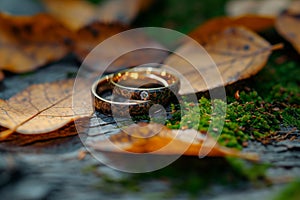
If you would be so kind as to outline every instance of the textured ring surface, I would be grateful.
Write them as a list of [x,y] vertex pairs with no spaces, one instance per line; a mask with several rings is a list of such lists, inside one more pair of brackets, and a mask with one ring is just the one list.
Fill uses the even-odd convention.
[[116,73],[111,79],[111,83],[114,87],[113,91],[114,95],[122,97],[126,99],[135,100],[149,100],[153,104],[167,105],[170,101],[172,96],[176,95],[179,92],[180,82],[178,77],[168,70],[164,68],[143,67],[134,68]]
[[111,80],[114,75],[113,74],[102,77],[101,79],[100,79],[94,82],[92,86],[92,94],[94,98],[94,106],[96,110],[106,115],[114,115],[114,117],[128,117],[130,113],[130,115],[137,115],[148,114],[149,108],[150,110],[151,105],[149,101],[134,100],[130,100],[122,98],[122,97],[115,98],[114,97],[112,101],[112,91],[114,87],[111,83]]

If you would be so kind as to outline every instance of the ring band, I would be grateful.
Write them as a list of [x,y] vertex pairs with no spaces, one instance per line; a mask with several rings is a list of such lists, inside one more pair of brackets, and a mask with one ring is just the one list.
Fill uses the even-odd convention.
[[112,100],[111,97],[112,92],[114,87],[111,83],[111,80],[114,75],[115,74],[110,74],[112,75],[107,75],[96,81],[95,82],[92,86],[92,94],[94,98],[94,106],[96,110],[106,115],[114,115],[114,117],[125,117],[129,115],[135,115],[148,114],[149,108],[150,110],[151,105],[149,101],[134,100],[130,100],[119,97],[119,99],[116,99]]
[[128,70],[122,71],[114,75],[111,80],[111,84],[114,85],[113,93],[117,96],[120,96],[126,99],[137,100],[150,100],[152,104],[166,105],[171,102],[171,97],[177,94],[179,90],[180,84],[179,78],[170,71],[165,68],[139,67]]

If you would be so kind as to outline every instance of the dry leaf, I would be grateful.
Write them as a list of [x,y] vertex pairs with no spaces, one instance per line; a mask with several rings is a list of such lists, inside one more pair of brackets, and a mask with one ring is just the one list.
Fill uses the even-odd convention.
[[[125,31],[129,29],[129,27],[124,26],[117,24],[106,24],[98,22],[96,22],[82,28],[77,31],[77,39],[76,43],[75,52],[78,58],[82,61],[83,61],[90,52],[99,44],[106,39],[121,32]],[[108,53],[110,53],[109,51],[108,49]]]
[[50,13],[68,27],[74,30],[76,30],[91,22],[95,19],[96,9],[96,7],[92,4],[87,1],[81,0],[43,0],[43,2],[46,6],[47,11]]
[[[282,46],[273,46],[261,37],[249,30],[241,27],[233,27],[211,36],[210,40],[203,46],[208,54],[203,50],[199,53],[197,44],[190,42],[184,44],[175,52],[185,58],[187,60],[184,60],[174,54],[166,59],[165,63],[180,72],[189,82],[182,81],[181,88],[179,92],[181,94],[187,94],[195,92],[205,91],[214,88],[233,83],[239,80],[247,78],[255,74],[264,67],[272,50]],[[194,90],[189,90],[188,84],[190,83]],[[211,59],[216,63],[216,67],[212,62]]]
[[115,0],[105,1],[97,6],[84,0],[43,0],[44,3],[49,13],[50,13],[62,22],[71,29],[76,30],[95,21],[107,23],[114,23],[118,22],[121,23],[128,24],[135,18],[139,11],[144,9],[150,5],[151,5],[152,0]]
[[300,1],[297,1],[293,2],[288,10],[279,15],[276,21],[276,28],[279,33],[294,46],[294,47],[300,54],[300,17],[299,19],[300,11]]
[[4,75],[2,71],[0,71],[0,81],[4,79]]
[[21,73],[31,71],[49,62],[57,60],[63,57],[69,52],[72,41],[72,33],[50,16],[44,14],[40,14],[33,16],[12,16],[5,14],[0,14],[0,69],[10,71],[16,73]]
[[235,16],[247,14],[259,14],[272,16],[276,16],[284,9],[288,6],[291,1],[289,0],[239,0],[232,0],[227,3],[226,8],[227,14],[231,16]]
[[201,44],[204,44],[210,39],[211,35],[215,34],[220,32],[226,28],[236,26],[243,26],[254,31],[261,31],[271,27],[274,26],[275,18],[273,17],[254,15],[244,15],[246,16],[230,17],[219,17],[208,21],[197,28],[188,35],[193,38],[198,42]]
[[43,141],[50,140],[56,138],[61,138],[79,134],[78,133],[74,123],[70,123],[57,130],[46,133],[40,134],[25,134],[15,133],[10,135],[3,141],[1,141],[1,145],[0,146],[1,148],[10,147],[23,146],[31,144],[39,141]]
[[181,154],[193,156],[197,156],[201,155],[201,152],[207,152],[209,156],[230,156],[239,157],[251,160],[258,160],[258,156],[256,154],[246,153],[242,153],[236,150],[223,147],[217,144],[215,140],[209,136],[206,136],[192,129],[182,130],[171,130],[160,124],[149,124],[142,123],[138,124],[134,124],[127,127],[118,133],[110,136],[106,139],[90,142],[88,145],[97,151],[110,152],[118,152],[147,153],[169,155],[181,155]]
[[[74,80],[70,79],[51,83],[39,84],[31,86],[7,100],[0,100],[0,125],[8,129],[0,133],[0,138],[5,138],[15,131],[22,134],[36,134],[47,133],[58,129],[72,121],[79,118],[90,116],[93,110],[85,100],[91,100],[90,91],[85,89],[85,85],[82,85],[82,91],[75,94],[73,98],[74,98],[78,95],[77,99],[82,99],[82,102],[77,102],[76,116],[72,108],[72,95]],[[81,112],[79,113],[80,108]]]
[[[159,50],[164,48],[160,44],[147,37],[142,31],[136,31],[119,34],[121,32],[126,31],[128,27],[115,24],[105,24],[96,22],[80,29],[77,33],[77,39],[75,52],[78,58],[93,70],[99,72],[107,71],[105,72],[112,72],[122,68],[136,66],[147,63],[159,63],[168,56],[168,52]],[[113,39],[111,39],[106,43],[99,48],[93,49],[107,38],[116,35]],[[142,48],[143,47],[147,47],[147,49],[144,48],[140,51],[133,51],[126,54],[123,53],[129,50]],[[93,53],[89,53],[93,50]],[[113,60],[113,63],[109,62]],[[106,69],[109,65],[110,67]]]

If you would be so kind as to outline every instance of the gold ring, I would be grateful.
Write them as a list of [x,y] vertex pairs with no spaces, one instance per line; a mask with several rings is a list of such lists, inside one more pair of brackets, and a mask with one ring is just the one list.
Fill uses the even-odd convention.
[[125,99],[151,101],[152,104],[166,105],[170,102],[172,97],[178,93],[180,85],[179,77],[177,76],[169,70],[165,68],[139,67],[117,73],[111,78],[111,83],[114,87],[113,91],[115,96],[119,96],[125,98]]
[[137,115],[148,114],[149,108],[150,110],[151,105],[149,101],[137,100],[131,100],[125,99],[121,97],[115,98],[114,97],[112,101],[112,95],[111,95],[114,87],[111,83],[111,80],[114,75],[115,74],[110,74],[112,75],[107,75],[96,81],[94,83],[92,86],[92,94],[94,98],[94,106],[96,110],[106,115],[114,115],[114,117],[125,117],[129,115]]

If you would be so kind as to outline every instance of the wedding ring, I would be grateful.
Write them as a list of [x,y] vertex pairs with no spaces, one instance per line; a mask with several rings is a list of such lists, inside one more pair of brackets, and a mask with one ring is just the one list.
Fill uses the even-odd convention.
[[114,117],[126,117],[130,115],[137,115],[148,114],[149,108],[150,110],[151,105],[149,101],[139,100],[134,100],[126,99],[122,97],[116,97],[112,98],[112,92],[114,88],[114,87],[111,83],[111,79],[113,78],[114,74],[110,74],[112,75],[107,75],[100,79],[96,81],[95,82],[92,86],[92,94],[94,98],[94,106],[96,110],[106,115],[114,115]]
[[178,76],[177,76],[169,70],[165,68],[139,67],[117,73],[111,78],[111,83],[114,87],[113,92],[115,96],[119,96],[125,98],[125,99],[151,101],[151,104],[155,104],[166,105],[170,103],[171,98],[179,92],[180,82]]

